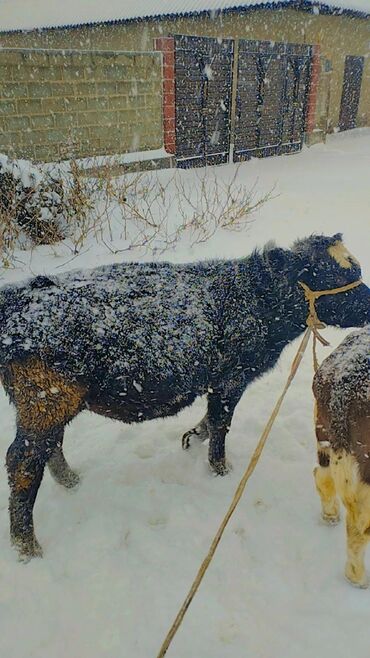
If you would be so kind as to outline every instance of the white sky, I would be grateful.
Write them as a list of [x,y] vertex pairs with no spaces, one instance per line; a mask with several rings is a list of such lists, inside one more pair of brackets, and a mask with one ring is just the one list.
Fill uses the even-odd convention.
[[[241,1],[235,0],[107,0],[103,2],[99,0],[0,0],[0,30],[29,29],[40,27],[55,26],[150,16],[167,13],[178,13],[226,8],[241,5],[247,6],[257,4],[254,0]],[[347,8],[370,12],[370,0],[328,0],[326,4]],[[258,0],[264,3],[268,0]]]

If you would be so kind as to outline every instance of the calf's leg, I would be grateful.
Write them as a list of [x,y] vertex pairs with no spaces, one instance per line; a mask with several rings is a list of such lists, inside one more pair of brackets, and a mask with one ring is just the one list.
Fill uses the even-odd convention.
[[337,490],[347,511],[346,523],[347,539],[347,559],[345,569],[346,578],[354,585],[363,588],[368,586],[368,581],[365,569],[364,559],[366,546],[370,538],[370,485],[361,479],[356,458],[351,454],[344,451],[332,454],[332,472]]
[[315,404],[315,426],[317,441],[317,452],[319,465],[314,469],[314,476],[316,487],[321,499],[322,515],[322,519],[329,524],[334,524],[338,523],[340,517],[339,510],[339,501],[337,497],[335,483],[331,471],[329,435],[325,425],[325,419],[319,404]]
[[322,465],[322,461],[321,450],[319,456],[319,466],[315,467],[314,471],[314,475],[316,487],[321,499],[322,513],[322,518],[328,525],[334,525],[338,523],[340,519],[339,501],[336,495],[336,491],[335,484],[330,471],[330,463],[327,467]]
[[[354,585],[363,588],[367,588],[369,583],[365,569],[364,559],[366,546],[370,538],[369,534],[361,530],[357,522],[358,510],[351,509],[353,506],[347,506],[347,517],[346,521],[347,541],[347,559],[345,569],[346,578]],[[370,523],[370,513],[369,515],[369,525]]]

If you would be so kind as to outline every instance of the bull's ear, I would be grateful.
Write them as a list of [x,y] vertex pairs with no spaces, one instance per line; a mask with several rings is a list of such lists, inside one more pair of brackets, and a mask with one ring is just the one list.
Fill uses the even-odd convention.
[[343,234],[341,233],[336,233],[336,234],[332,236],[331,240],[331,244],[335,244],[343,241]]
[[336,262],[341,267],[345,269],[349,269],[355,266],[359,266],[359,263],[355,257],[350,253],[341,240],[342,239],[338,239],[328,247],[328,253]]
[[292,247],[292,251],[301,258],[305,259],[309,263],[314,262],[319,258],[324,256],[328,248],[336,243],[341,236],[338,234],[332,237],[314,234],[306,238],[296,241]]
[[265,260],[269,265],[273,269],[279,270],[283,272],[286,266],[286,253],[284,249],[274,246],[273,248],[265,249],[264,252],[264,256]]

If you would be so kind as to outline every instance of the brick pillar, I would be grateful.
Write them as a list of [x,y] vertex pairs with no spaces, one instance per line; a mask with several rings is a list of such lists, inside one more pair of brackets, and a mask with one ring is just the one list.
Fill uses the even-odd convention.
[[176,150],[175,137],[175,66],[174,37],[161,37],[155,39],[155,49],[162,52],[163,56],[163,113],[164,135],[164,144],[165,148],[168,153],[175,154]]
[[314,45],[312,51],[311,77],[308,98],[306,126],[306,133],[308,134],[312,133],[315,127],[315,119],[318,90],[320,69],[320,45]]

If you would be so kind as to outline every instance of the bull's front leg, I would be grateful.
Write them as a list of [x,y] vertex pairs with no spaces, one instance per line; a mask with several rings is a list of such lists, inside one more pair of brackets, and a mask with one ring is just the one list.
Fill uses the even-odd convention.
[[225,438],[230,428],[234,410],[245,387],[238,387],[226,393],[214,390],[208,394],[208,406],[207,417],[209,437],[209,463],[212,470],[218,475],[223,475],[227,474],[231,466],[227,461],[225,455]]

